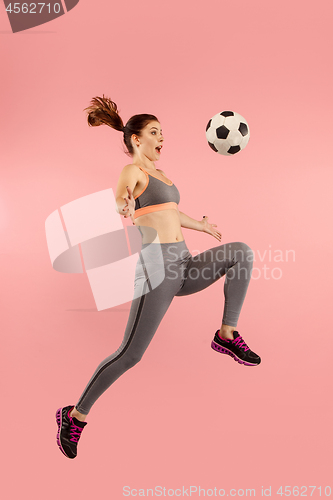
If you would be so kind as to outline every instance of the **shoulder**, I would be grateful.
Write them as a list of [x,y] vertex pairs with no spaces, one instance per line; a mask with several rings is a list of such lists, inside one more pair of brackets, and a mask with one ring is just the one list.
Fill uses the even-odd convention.
[[128,164],[124,166],[122,170],[122,174],[129,175],[133,177],[137,180],[139,179],[142,173],[142,172],[139,167],[135,164]]
[[123,171],[124,170],[132,172],[136,172],[139,176],[142,172],[141,168],[137,165],[132,163],[133,164],[128,164],[123,167]]
[[140,168],[137,165],[133,164],[128,164],[124,166],[123,169],[130,170],[134,170]]
[[126,195],[126,186],[131,186],[132,190],[138,182],[140,177],[140,171],[138,167],[136,165],[132,164],[126,164],[122,169],[119,176],[118,183],[117,195],[122,196],[122,195],[118,193],[118,191],[121,192],[125,191],[125,197]]
[[137,165],[131,164],[126,164],[123,168],[119,176],[116,192],[116,198],[123,198],[128,196],[127,187],[129,187],[133,192],[140,179],[141,172]]

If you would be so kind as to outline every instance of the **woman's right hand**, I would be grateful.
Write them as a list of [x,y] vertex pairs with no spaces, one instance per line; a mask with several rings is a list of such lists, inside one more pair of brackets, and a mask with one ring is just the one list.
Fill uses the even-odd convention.
[[127,212],[125,216],[124,214],[124,218],[131,217],[133,222],[134,222],[133,218],[132,218],[135,212],[135,200],[133,196],[132,190],[127,186],[128,195],[129,196],[124,198],[126,204],[123,209],[123,211]]

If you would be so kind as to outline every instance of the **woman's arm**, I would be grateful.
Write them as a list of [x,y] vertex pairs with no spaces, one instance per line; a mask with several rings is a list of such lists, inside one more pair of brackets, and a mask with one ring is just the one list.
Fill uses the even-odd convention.
[[218,225],[214,224],[210,224],[208,221],[208,217],[204,216],[202,220],[198,221],[191,218],[185,214],[179,211],[181,226],[185,228],[193,229],[204,232],[211,235],[217,239],[217,240],[221,241],[221,233],[214,228]]
[[181,226],[185,228],[192,229],[200,231],[203,231],[203,221],[198,221],[194,219],[191,218],[182,212],[179,211]]

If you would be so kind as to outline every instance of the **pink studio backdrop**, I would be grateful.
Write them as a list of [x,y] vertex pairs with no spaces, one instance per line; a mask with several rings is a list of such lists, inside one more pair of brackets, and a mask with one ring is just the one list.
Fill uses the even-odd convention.
[[[277,488],[296,487],[310,496],[310,486],[317,486],[312,498],[324,497],[332,483],[332,368],[331,258],[332,254],[332,52],[332,2],[241,0],[234,2],[215,1],[123,2],[81,1],[71,12],[47,24],[12,35],[4,7],[0,4],[1,96],[1,179],[0,192],[1,282],[2,490],[6,499],[124,498],[123,487],[143,489],[161,486],[168,490],[193,487],[207,489],[234,489],[239,497],[252,487],[260,497],[262,487],[271,489],[271,498],[281,498]],[[45,220],[56,208],[102,189],[115,189],[122,167],[131,161],[122,150],[122,135],[108,127],[88,128],[83,108],[103,93],[117,103],[125,123],[135,113],[153,113],[160,119],[165,138],[161,159],[156,163],[177,186],[181,196],[179,209],[196,220],[206,215],[222,234],[222,242],[243,241],[255,252],[254,272],[236,329],[263,359],[259,368],[244,367],[210,349],[211,340],[222,319],[224,278],[199,294],[175,298],[141,362],[125,374],[97,401],[91,412],[74,461],[65,458],[56,445],[55,409],[76,402],[97,365],[121,344],[131,303],[97,312],[86,274],[63,274],[52,269],[45,239]],[[207,145],[204,128],[211,117],[222,110],[235,110],[247,119],[252,136],[246,149],[234,157],[216,155]],[[220,244],[217,240],[204,233],[182,229],[192,255]]]

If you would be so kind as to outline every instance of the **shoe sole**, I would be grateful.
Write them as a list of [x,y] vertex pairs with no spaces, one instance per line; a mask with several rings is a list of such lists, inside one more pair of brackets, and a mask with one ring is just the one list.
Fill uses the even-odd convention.
[[56,413],[56,419],[58,427],[57,438],[57,443],[60,450],[67,458],[72,458],[68,456],[62,447],[60,439],[60,436],[62,424],[62,408],[59,408]]
[[221,346],[218,344],[213,340],[211,344],[212,349],[220,353],[222,353],[226,354],[230,356],[236,361],[240,364],[243,364],[247,366],[258,366],[259,363],[251,363],[244,361],[239,358],[231,351],[226,348]]

